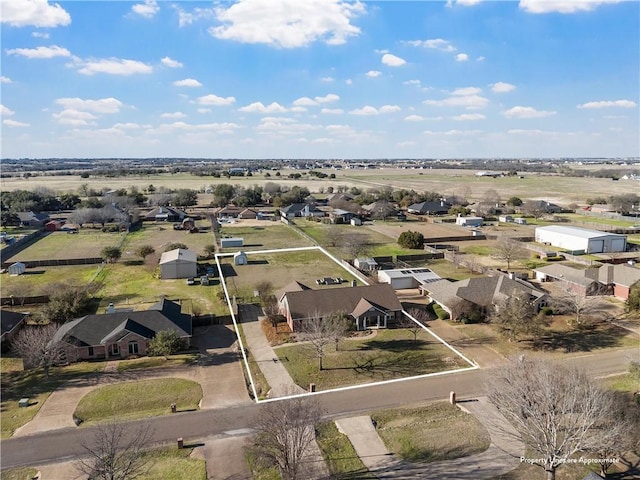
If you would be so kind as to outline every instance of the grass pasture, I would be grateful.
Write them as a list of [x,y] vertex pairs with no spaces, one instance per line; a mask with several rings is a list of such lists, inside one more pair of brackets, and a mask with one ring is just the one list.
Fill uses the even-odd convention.
[[70,234],[63,232],[51,232],[45,235],[24,250],[11,257],[11,261],[46,260],[52,259],[57,260],[96,257],[101,257],[101,250],[105,247],[110,247],[118,245],[125,233],[105,233],[98,229],[89,229],[85,228],[80,230],[78,234]]
[[475,416],[464,412],[458,408],[445,402],[439,402],[414,408],[400,408],[374,412],[371,416],[376,423],[376,429],[388,449],[406,461],[419,463],[455,459],[483,452],[490,446],[490,434]]
[[160,378],[162,379],[145,380],[108,385],[99,388],[90,392],[82,398],[76,409],[74,415],[85,424],[93,424],[99,422],[148,417],[169,414],[171,404],[176,403],[178,411],[197,410],[202,396],[202,389],[198,383],[188,380],[177,378]]
[[[15,299],[16,306],[20,304],[20,297],[34,295],[44,294],[49,291],[51,286],[62,282],[77,286],[84,286],[96,275],[100,267],[99,263],[91,265],[59,266],[36,267],[27,269],[24,274],[17,276],[11,276],[7,274],[2,274],[1,281],[0,292],[3,297],[13,295]],[[31,305],[28,309],[32,309]]]
[[[244,226],[241,219],[237,223],[231,224],[223,224],[219,236],[244,237],[244,245],[241,249],[245,251],[258,250],[266,250],[282,248],[304,247],[311,246],[310,242],[296,232],[290,227],[279,222],[262,221],[260,225]],[[223,253],[237,251],[238,247],[221,249]]]
[[150,245],[155,249],[155,253],[147,258],[146,262],[150,264],[156,264],[161,255],[169,244],[174,243],[180,243],[184,244],[199,255],[204,254],[204,246],[216,243],[210,228],[210,222],[203,220],[195,222],[201,232],[192,234],[182,230],[174,230],[171,222],[145,222],[142,227],[128,234],[122,248],[123,252],[122,258],[124,261],[131,260],[141,260],[135,253],[138,248],[143,245]]
[[305,388],[311,383],[315,383],[319,391],[349,385],[361,384],[427,374],[459,368],[468,367],[468,364],[423,330],[419,334],[415,342],[411,333],[403,329],[380,329],[366,337],[357,337],[341,340],[338,352],[334,346],[327,347],[323,361],[323,370],[319,371],[319,362],[311,345],[303,343],[274,348],[280,360],[287,369],[295,383]]

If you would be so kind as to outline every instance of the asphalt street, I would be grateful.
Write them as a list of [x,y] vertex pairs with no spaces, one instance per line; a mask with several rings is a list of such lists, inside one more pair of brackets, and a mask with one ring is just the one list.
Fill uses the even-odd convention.
[[[316,394],[327,419],[355,415],[373,410],[448,398],[451,391],[455,391],[459,398],[468,398],[483,394],[484,376],[490,374],[490,370],[472,370],[424,378],[418,378]],[[183,437],[185,444],[196,444],[200,439],[216,435],[231,435],[247,433],[262,408],[260,404],[241,406],[182,413],[130,422],[135,427],[136,422],[151,425],[154,433],[154,441],[159,443],[175,442],[178,437]],[[82,443],[93,436],[94,427],[68,428],[21,437],[8,439],[0,441],[0,465],[4,468],[30,465],[31,466],[72,459],[83,452]],[[577,366],[586,370],[591,376],[599,377],[626,372],[630,359],[640,360],[640,347],[557,359],[564,366]]]

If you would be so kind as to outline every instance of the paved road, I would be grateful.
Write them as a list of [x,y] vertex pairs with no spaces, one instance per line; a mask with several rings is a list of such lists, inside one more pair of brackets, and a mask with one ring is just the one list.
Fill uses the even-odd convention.
[[[458,398],[470,398],[483,394],[484,377],[488,371],[473,370],[457,373],[425,378],[411,379],[388,383],[317,394],[327,418],[351,416],[373,410],[447,398],[451,390],[456,391]],[[132,422],[133,426],[137,423],[150,424],[154,430],[154,440],[159,443],[165,443],[183,437],[188,442],[214,435],[225,435],[244,434],[252,425],[261,408],[260,403],[241,406],[181,413]],[[81,442],[90,439],[93,432],[92,427],[82,428],[69,428],[0,441],[0,463],[3,468],[59,462],[65,459],[70,459],[82,451]],[[621,350],[576,356],[570,358],[564,357],[561,361],[563,365],[575,365],[586,369],[590,375],[597,377],[626,372],[630,358],[640,359],[640,348],[632,348]]]

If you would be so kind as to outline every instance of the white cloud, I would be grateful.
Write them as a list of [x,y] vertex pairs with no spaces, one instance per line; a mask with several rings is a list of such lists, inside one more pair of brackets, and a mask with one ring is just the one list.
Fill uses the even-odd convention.
[[15,114],[15,112],[2,104],[0,104],[0,115],[3,116],[11,116]]
[[184,67],[182,63],[167,56],[166,56],[161,59],[162,64],[170,68],[177,68]]
[[142,62],[133,60],[113,58],[101,59],[78,62],[81,67],[78,72],[84,75],[93,75],[97,73],[104,73],[114,75],[119,75],[126,76],[136,74],[147,74],[152,73],[153,69],[152,67]]
[[0,17],[0,21],[18,27],[30,26],[41,27],[50,27],[65,26],[71,24],[71,18],[68,12],[57,3],[49,4],[47,0],[9,0],[2,2],[2,14]]
[[63,124],[75,126],[80,126],[95,125],[95,122],[92,121],[98,118],[98,117],[89,112],[76,110],[77,109],[66,109],[61,112],[52,114],[52,117],[58,121],[58,123]]
[[481,62],[482,62],[486,59],[485,58],[484,56],[480,56],[476,58],[476,61]]
[[468,61],[469,57],[467,54],[463,53],[460,53],[455,56],[456,61],[460,62],[464,62]]
[[401,111],[401,107],[397,105],[385,105],[381,107],[380,106],[379,112],[382,113],[391,113],[399,111]]
[[325,114],[343,114],[345,110],[341,109],[338,108],[336,109],[322,108],[320,111],[320,113]]
[[118,123],[114,124],[112,128],[117,129],[138,129],[142,127],[139,124],[130,122],[128,123]]
[[379,114],[378,110],[374,107],[368,105],[364,107],[363,108],[351,110],[349,113],[353,115],[364,116],[374,115],[378,115]]
[[560,13],[567,14],[579,12],[591,11],[603,4],[617,3],[623,0],[520,0],[519,7],[529,13],[539,14],[552,13]]
[[208,32],[216,38],[237,41],[244,43],[260,43],[282,48],[295,48],[305,46],[320,40],[329,45],[345,44],[348,37],[359,35],[360,29],[350,23],[352,19],[366,11],[362,2],[344,2],[340,0],[241,0],[227,8],[219,7],[215,9],[216,18],[222,25],[210,28]]
[[422,132],[426,135],[435,136],[473,136],[482,133],[482,130],[462,130],[452,129],[454,130],[442,131],[429,131],[429,130]]
[[453,52],[457,50],[450,42],[441,38],[434,39],[420,40],[410,41],[406,42],[407,44],[418,47],[422,47],[430,49],[434,49],[447,52]]
[[255,102],[248,105],[237,109],[242,112],[255,113],[282,113],[287,112],[287,109],[276,102],[272,102],[272,103],[266,106],[261,102]]
[[3,119],[3,124],[9,127],[29,127],[30,125],[31,124],[17,121],[10,119],[5,119],[4,121]]
[[468,109],[478,109],[485,108],[489,103],[488,99],[479,95],[456,95],[440,100],[427,100],[423,102],[426,105],[446,107],[464,107]]
[[404,118],[405,121],[412,122],[419,122],[424,121],[424,117],[417,115],[413,114],[415,115],[410,115]]
[[182,112],[165,112],[167,113],[163,113],[159,116],[162,118],[170,118],[175,119],[184,118],[188,115]]
[[109,114],[118,113],[123,105],[121,101],[111,97],[97,100],[86,100],[75,97],[76,98],[60,98],[55,101],[55,103],[62,106],[66,109],[82,111],[87,111],[96,113]]
[[323,77],[319,80],[323,83],[330,83],[335,81],[336,80],[332,77],[328,76],[327,77]]
[[369,70],[365,75],[369,77],[374,78],[379,76],[383,73],[382,72],[375,70]]
[[181,80],[175,81],[173,83],[174,86],[185,87],[201,87],[202,85],[200,82],[195,79],[189,78]]
[[31,33],[34,38],[36,38],[49,39],[50,35],[48,32],[44,32],[35,31]]
[[453,120],[460,121],[469,121],[482,120],[486,118],[484,114],[463,114],[452,117]]
[[191,11],[187,12],[182,9],[180,5],[174,3],[172,6],[178,13],[179,27],[183,27],[189,25],[198,20],[211,18],[215,17],[215,12],[213,8],[195,8]]
[[[312,99],[308,97],[301,97],[295,100],[293,103],[294,106],[301,107],[316,106],[322,104],[334,102],[339,100],[341,98],[335,94],[328,94],[324,96],[317,96]],[[306,109],[302,110],[306,112]]]
[[319,96],[314,97],[315,101],[319,103],[319,104],[330,103],[334,102],[339,100],[341,98],[337,95],[331,93],[321,97]]
[[8,77],[4,76],[0,76],[0,83],[9,84],[9,83],[13,83],[11,79]]
[[352,79],[346,79],[345,82],[345,84],[350,85],[352,85],[353,81]]
[[406,62],[405,60],[399,57],[389,53],[385,53],[387,54],[384,54],[381,60],[384,65],[395,67],[401,66],[407,63]]
[[471,6],[479,4],[483,0],[457,0],[456,3],[457,4],[465,6]]
[[198,107],[197,112],[203,114],[210,113],[212,110],[209,108],[199,108]]
[[636,103],[630,100],[617,100],[613,101],[594,101],[585,103],[577,106],[577,108],[588,109],[592,109],[612,107],[631,108],[637,107]]
[[419,80],[408,80],[403,82],[404,85],[414,85],[420,87],[421,85],[421,81]]
[[190,124],[183,122],[174,122],[170,124],[161,124],[155,128],[149,129],[144,133],[153,134],[165,134],[179,132],[207,132],[228,134],[241,127],[234,123],[225,122],[221,123],[197,124]]
[[353,115],[364,116],[369,116],[396,112],[401,110],[400,106],[394,105],[384,105],[378,109],[372,106],[367,105],[359,109],[355,109],[348,112]]
[[535,118],[539,118],[551,116],[556,114],[558,112],[552,111],[539,111],[532,107],[516,106],[512,108],[503,112],[503,115],[508,118],[518,118],[522,119]]
[[156,13],[161,9],[157,4],[156,0],[146,0],[141,4],[137,4],[133,5],[131,9],[134,13],[146,18],[150,18],[154,17]]
[[314,106],[318,105],[317,101],[314,100],[308,97],[300,97],[293,102],[293,105],[298,106]]
[[482,90],[480,88],[476,87],[461,87],[463,88],[458,88],[453,91],[451,95],[462,96],[475,95],[480,94]]
[[497,82],[495,83],[490,85],[493,92],[496,93],[506,93],[512,91],[516,89],[516,86],[505,82]]
[[54,45],[49,47],[44,46],[40,46],[34,49],[24,48],[7,49],[6,52],[9,55],[15,55],[22,56],[33,59],[45,59],[57,57],[70,57],[71,55],[70,51],[65,48]]
[[225,106],[233,104],[236,100],[234,96],[226,97],[220,97],[214,94],[210,94],[208,95],[199,97],[197,100],[198,103],[202,105],[219,106]]

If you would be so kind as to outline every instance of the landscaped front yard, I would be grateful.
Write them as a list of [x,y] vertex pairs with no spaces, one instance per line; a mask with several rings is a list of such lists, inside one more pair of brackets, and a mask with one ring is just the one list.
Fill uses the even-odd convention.
[[382,329],[373,331],[366,337],[357,337],[341,340],[337,352],[334,345],[327,347],[323,361],[323,370],[319,370],[319,362],[312,345],[305,343],[277,347],[275,351],[279,359],[287,369],[295,383],[306,389],[310,383],[315,383],[318,390],[324,390],[342,386],[360,384],[409,377],[466,367],[470,366],[450,350],[425,332],[421,330],[415,342],[412,333],[404,329]]

